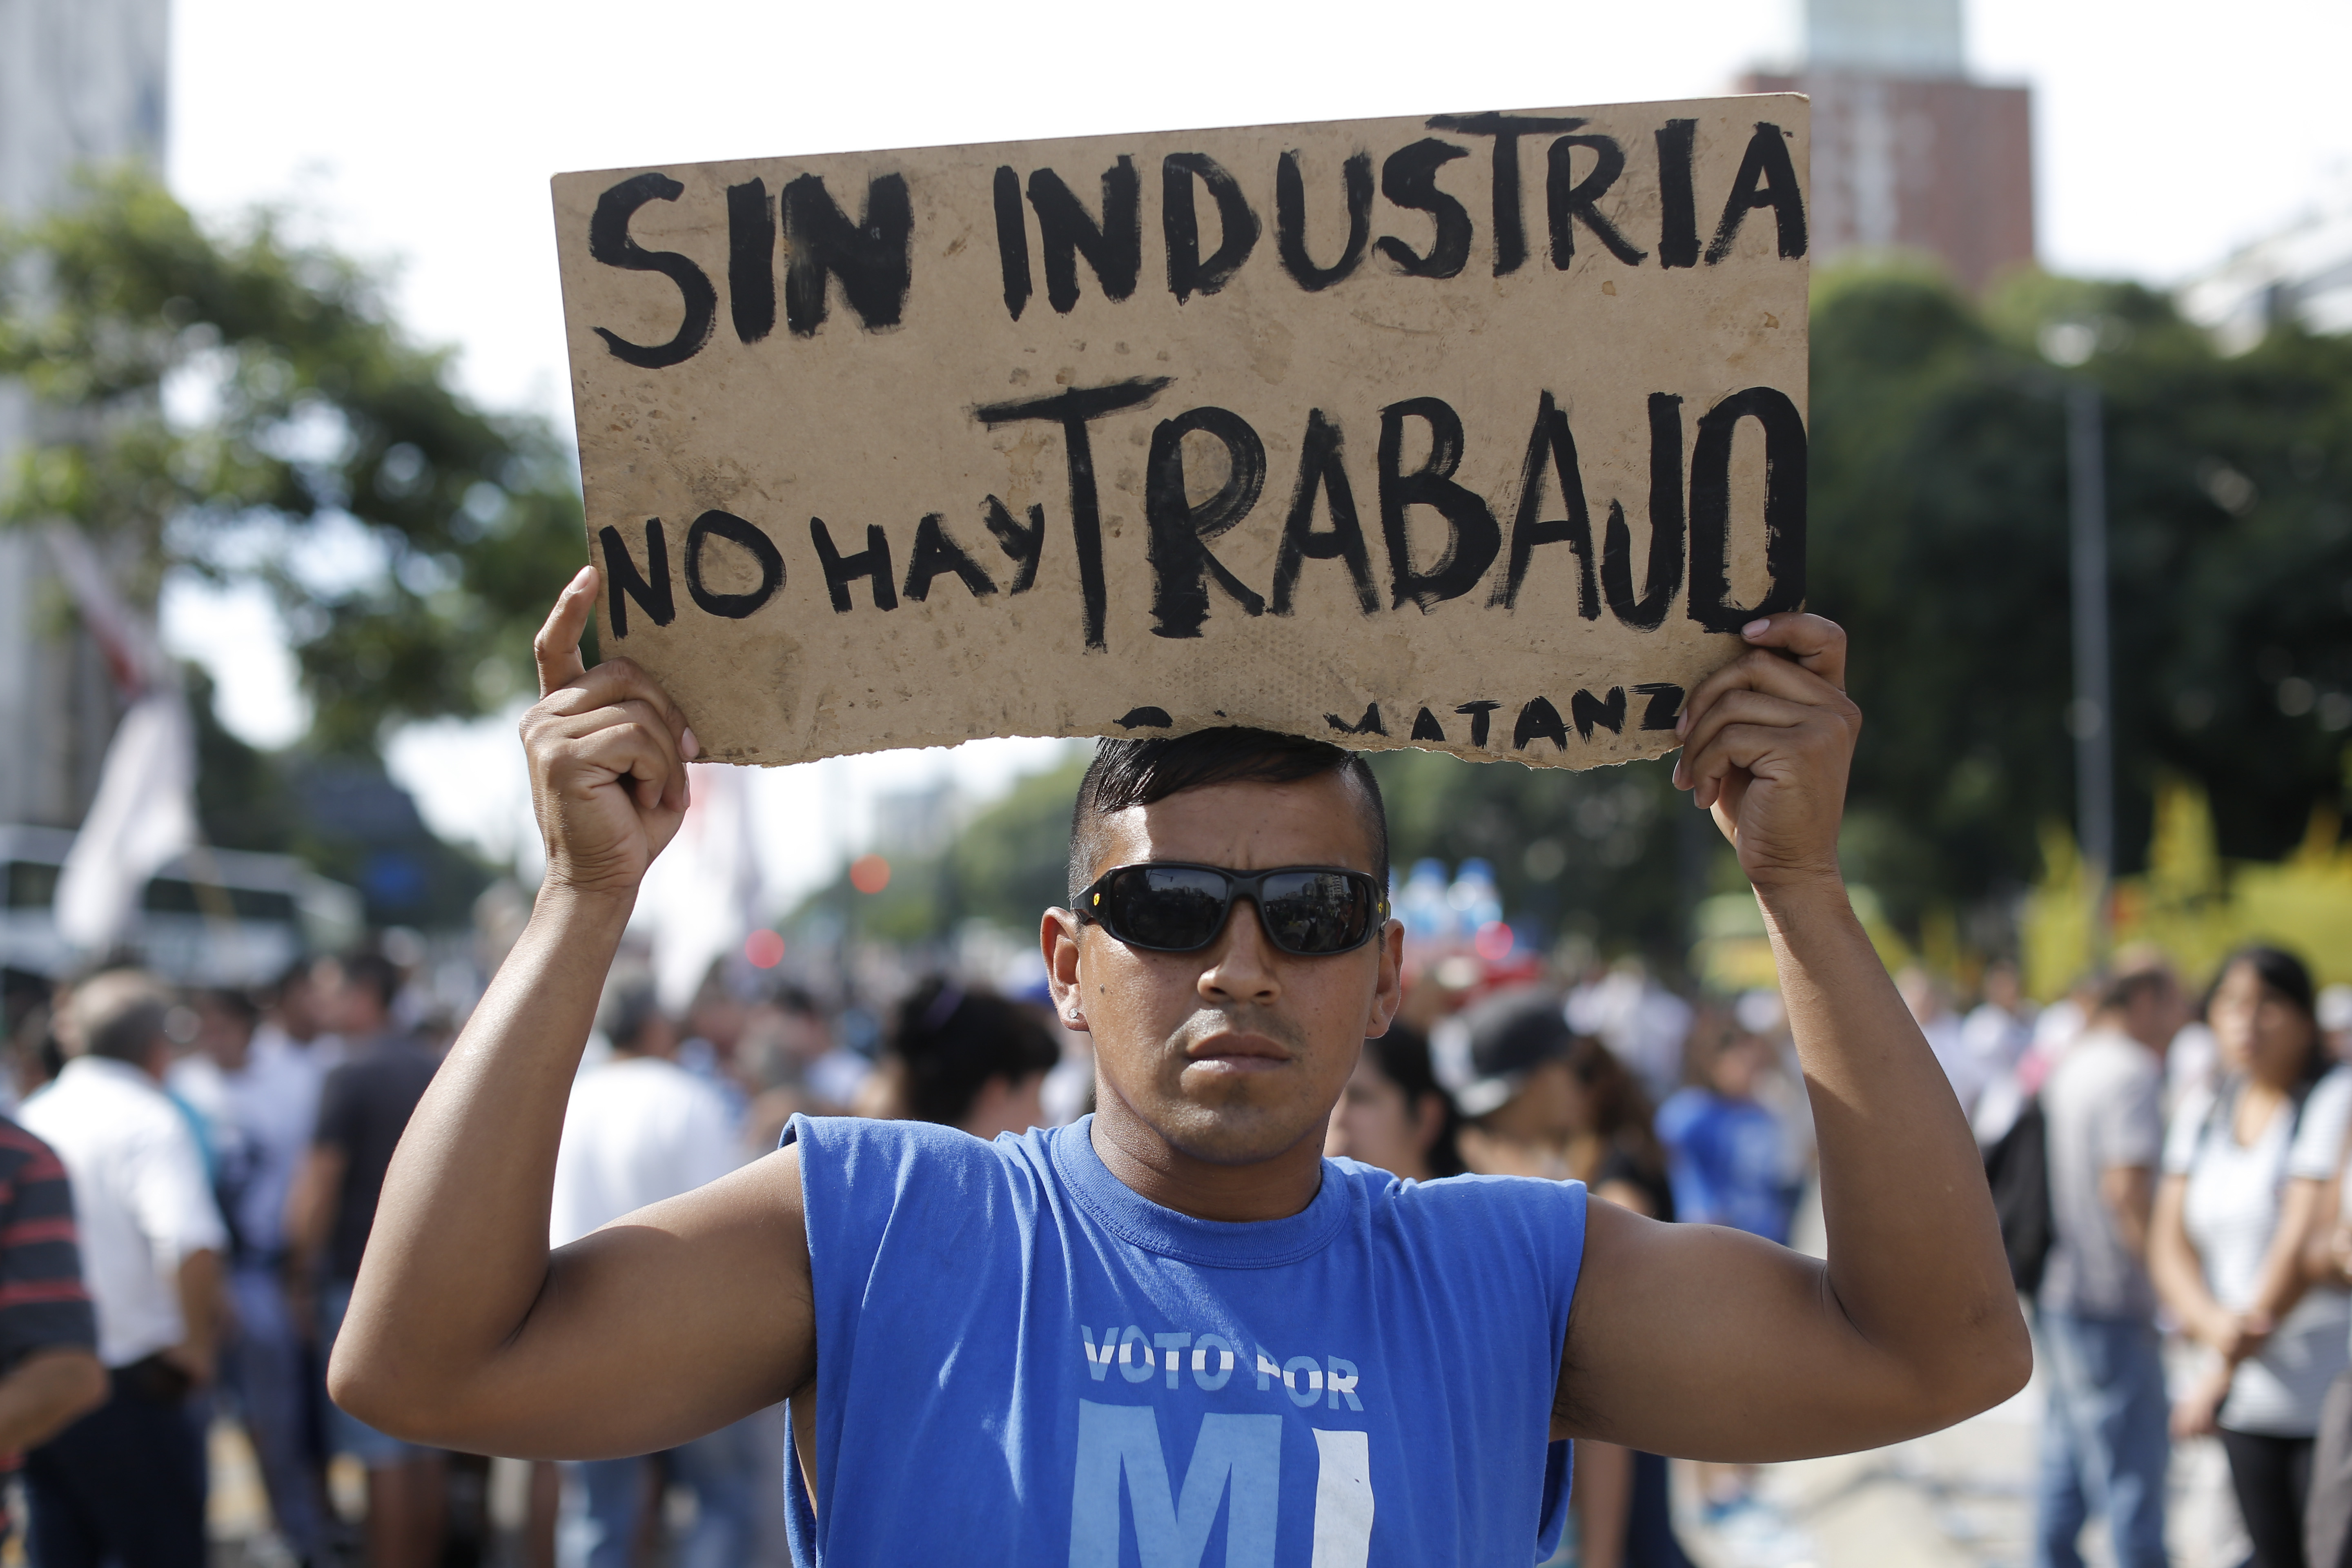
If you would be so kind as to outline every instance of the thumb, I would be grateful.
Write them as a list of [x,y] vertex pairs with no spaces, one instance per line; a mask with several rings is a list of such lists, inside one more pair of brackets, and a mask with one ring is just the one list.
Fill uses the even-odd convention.
[[559,595],[545,623],[534,638],[533,650],[541,697],[572,682],[586,673],[579,645],[594,605],[600,576],[594,565],[583,566]]

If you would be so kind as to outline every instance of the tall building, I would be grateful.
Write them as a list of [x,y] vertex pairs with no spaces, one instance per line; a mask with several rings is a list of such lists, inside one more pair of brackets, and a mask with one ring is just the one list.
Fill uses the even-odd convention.
[[1936,258],[1965,289],[1979,292],[2006,270],[2033,261],[2034,248],[2031,89],[1979,84],[1966,75],[1961,0],[1805,0],[1806,58],[1796,71],[1752,71],[1738,83],[1742,91],[1801,91],[1811,97],[1811,214],[1815,258],[1825,262],[1849,252],[1909,252]]
[[[0,216],[19,222],[59,200],[78,165],[135,159],[160,164],[165,138],[169,0],[0,0]],[[41,539],[20,531],[0,529],[0,822],[75,826],[89,804],[118,710],[111,685],[89,640],[73,630]],[[0,474],[12,469],[32,428],[34,412],[22,386],[0,381]]]

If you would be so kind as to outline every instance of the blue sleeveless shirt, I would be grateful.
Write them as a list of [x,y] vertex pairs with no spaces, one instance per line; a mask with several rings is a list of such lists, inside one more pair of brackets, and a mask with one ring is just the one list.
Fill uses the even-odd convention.
[[1090,1145],[1090,1121],[988,1143],[929,1123],[795,1116],[783,1140],[799,1145],[816,1323],[815,1510],[787,1455],[788,1530],[797,1564],[1002,1563],[1076,1568],[1326,1568],[1531,1565],[1556,1549],[1568,1498],[1568,1445],[1548,1440],[1557,1377],[1583,1249],[1586,1194],[1581,1184],[1490,1176],[1414,1184],[1349,1160],[1324,1160],[1318,1194],[1300,1215],[1256,1224],[1207,1222],[1150,1204],[1114,1177]]

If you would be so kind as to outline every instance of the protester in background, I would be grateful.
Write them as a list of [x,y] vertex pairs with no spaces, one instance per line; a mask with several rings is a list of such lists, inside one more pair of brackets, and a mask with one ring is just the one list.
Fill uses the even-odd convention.
[[989,993],[969,991],[950,981],[935,977],[920,984],[899,1004],[878,1069],[859,1092],[862,1113],[943,1124],[991,1140],[1002,1132],[1023,1133],[1045,1122],[1040,1095],[1045,1076],[1060,1060],[1060,1050],[1043,1023],[1025,1006]]
[[[726,1105],[713,1087],[677,1064],[677,1031],[660,1008],[651,975],[621,972],[607,982],[596,1025],[611,1047],[610,1059],[582,1071],[572,1085],[556,1163],[551,1216],[551,1245],[562,1247],[635,1211],[727,1175],[740,1162]],[[662,1455],[664,1468],[696,1496],[696,1522],[676,1554],[677,1568],[736,1568],[751,1555],[758,1449],[747,1423],[738,1423]],[[625,1568],[635,1559],[648,1468],[644,1457],[585,1461],[577,1466],[589,1538],[583,1558],[588,1568]]]
[[2277,949],[2255,947],[2230,958],[2208,1005],[2210,1023],[2230,1071],[2217,1092],[2194,1094],[2180,1106],[2168,1130],[2151,1236],[2150,1264],[2160,1296],[2189,1335],[2211,1352],[2213,1365],[2175,1408],[2175,1434],[2219,1432],[2259,1568],[2300,1568],[2305,1562],[2303,1526],[2320,1408],[2329,1384],[2346,1367],[2352,1315],[2342,1290],[2311,1285],[2304,1256],[2323,1185],[2338,1168],[2352,1098],[2352,1073],[2331,1072],[2313,1014],[2313,982],[2300,960]]
[[810,994],[796,985],[782,984],[767,988],[749,1010],[735,1058],[738,1079],[751,1097],[740,1127],[744,1154],[750,1159],[775,1147],[793,1113],[821,1111],[807,1085],[811,1068],[830,1047],[829,1035],[820,1010]]
[[1686,1084],[1658,1108],[1655,1133],[1665,1149],[1676,1216],[1684,1222],[1728,1226],[1786,1245],[1797,1194],[1781,1121],[1756,1097],[1759,1082],[1779,1059],[1769,1041],[1739,1027],[1731,1016],[1711,1009],[1701,1016],[1685,1047]]
[[1434,1077],[1427,1038],[1418,1030],[1402,1022],[1392,1023],[1385,1035],[1366,1041],[1358,1065],[1332,1110],[1324,1144],[1327,1156],[1350,1158],[1410,1180],[1425,1181],[1462,1173],[1466,1169],[1458,1148],[1459,1114]]
[[1993,960],[1982,973],[1980,1004],[1968,1014],[1961,1027],[1961,1050],[1990,1078],[2013,1072],[2032,1041],[2036,1009],[2023,994],[2018,966],[2013,960],[2005,957]]
[[1567,1143],[1571,1132],[1570,1106],[1575,1094],[1566,1059],[1573,1036],[1558,997],[1540,987],[1507,988],[1440,1021],[1431,1031],[1432,1065],[1465,1121],[1457,1138],[1465,1163],[1471,1172],[1568,1180]]
[[[2099,995],[2100,979],[2093,973],[2079,977],[2068,993],[2041,1009],[2034,1020],[2032,1039],[2016,1067],[2021,1091],[2029,1095],[2037,1093],[2051,1069],[2083,1031]],[[2172,1100],[2168,1100],[2168,1119]]]
[[[1557,997],[1538,987],[1506,990],[1440,1023],[1431,1041],[1438,1073],[1466,1118],[1458,1141],[1469,1171],[1585,1181],[1596,1194],[1651,1217],[1672,1218],[1671,1196],[1663,1193],[1664,1165],[1648,1129],[1648,1104],[1633,1078],[1600,1042],[1574,1035]],[[1588,1438],[1579,1443],[1570,1502],[1576,1524],[1574,1550],[1552,1560],[1596,1568],[1685,1568],[1686,1561],[1672,1532],[1664,1460]]]
[[209,1131],[215,1192],[231,1236],[226,1280],[231,1319],[222,1352],[222,1377],[253,1447],[278,1532],[299,1561],[318,1562],[327,1552],[328,1520],[323,1480],[310,1443],[310,1360],[284,1289],[285,1204],[316,1118],[319,1077],[300,1047],[260,1033],[258,1009],[249,994],[232,988],[196,992],[190,999],[197,1020],[194,1050],[173,1064],[165,1080],[172,1091],[204,1118]]
[[263,1017],[256,1029],[256,1045],[266,1056],[282,1053],[309,1065],[319,1080],[343,1058],[343,1040],[328,1027],[320,971],[336,966],[304,958],[290,964],[268,991]]
[[[1778,1051],[1768,1039],[1741,1026],[1734,1014],[1711,1006],[1701,1013],[1684,1050],[1687,1083],[1660,1107],[1654,1125],[1666,1153],[1675,1215],[1682,1222],[1726,1226],[1787,1245],[1800,1190],[1785,1124],[1758,1096],[1759,1087],[1778,1064]],[[1716,1527],[1777,1540],[1787,1525],[1754,1494],[1755,1466],[1708,1463],[1700,1467],[1705,1518]]]
[[[2311,1489],[2305,1513],[2305,1552],[2311,1568],[2352,1568],[2352,1364],[2334,1380],[2323,1403],[2313,1462]],[[2352,1181],[2346,1180],[2347,1164],[2352,1163],[2352,1132],[2347,1132],[2347,1149],[2332,1179],[2322,1188],[2314,1234],[2306,1250],[2306,1271],[2315,1284],[2352,1289]]]
[[2157,1299],[2147,1264],[2158,1159],[2162,1146],[2163,1052],[2185,1015],[2179,986],[2168,968],[2147,968],[2115,978],[2105,990],[2083,1034],[2054,1066],[2041,1092],[2053,1236],[2037,1300],[2042,1366],[2048,1384],[2036,1521],[2035,1568],[2079,1568],[2081,1532],[2093,1511],[2105,1512],[2118,1568],[2164,1568],[2168,1399],[2154,1317]]
[[91,1303],[82,1281],[72,1198],[66,1169],[49,1147],[12,1121],[0,1118],[0,1475],[18,1468],[24,1449],[43,1442],[109,1398],[109,1374],[97,1354],[97,1329]]
[[189,1124],[161,1087],[170,1051],[163,1027],[171,999],[151,977],[133,970],[101,973],[73,989],[62,1043],[68,1058],[56,1081],[24,1107],[24,1126],[53,1148],[70,1179],[88,1291],[95,1311],[99,1354],[110,1374],[107,1402],[26,1455],[31,1557],[42,1568],[96,1568],[111,1559],[125,1568],[201,1568],[205,1561],[206,1468],[202,1421],[189,1407],[189,1394],[212,1382],[220,1315],[221,1260],[227,1238]]
[[1570,1090],[1565,1115],[1569,1131],[1567,1158],[1571,1176],[1586,1183],[1596,1195],[1656,1220],[1673,1221],[1676,1216],[1665,1154],[1654,1131],[1654,1111],[1639,1082],[1600,1041],[1579,1036],[1571,1041],[1565,1061]]
[[[394,1151],[437,1063],[392,1021],[402,982],[399,970],[381,954],[362,951],[322,968],[325,1019],[342,1040],[346,1058],[325,1078],[312,1141],[289,1196],[286,1222],[294,1279],[319,1281],[318,1314],[321,1339],[330,1350],[340,1332]],[[367,1469],[367,1541],[371,1568],[436,1568],[446,1522],[446,1468],[439,1453],[389,1437],[336,1407],[330,1415],[330,1447],[355,1456]]]

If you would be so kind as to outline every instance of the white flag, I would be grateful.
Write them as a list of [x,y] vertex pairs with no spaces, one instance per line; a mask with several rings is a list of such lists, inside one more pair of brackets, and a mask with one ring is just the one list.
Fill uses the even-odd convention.
[[163,684],[138,700],[121,721],[109,747],[95,799],[65,860],[55,897],[55,918],[60,937],[76,948],[100,952],[131,934],[138,919],[140,897],[150,879],[173,858],[194,847],[197,830],[193,805],[194,745],[189,715],[179,689]]
[[194,802],[195,767],[193,727],[178,680],[150,628],[122,603],[98,558],[82,536],[60,525],[47,531],[52,554],[82,618],[130,704],[109,745],[97,794],[62,868],[53,904],[59,936],[77,948],[100,952],[133,933],[144,886],[159,869],[199,841]]

